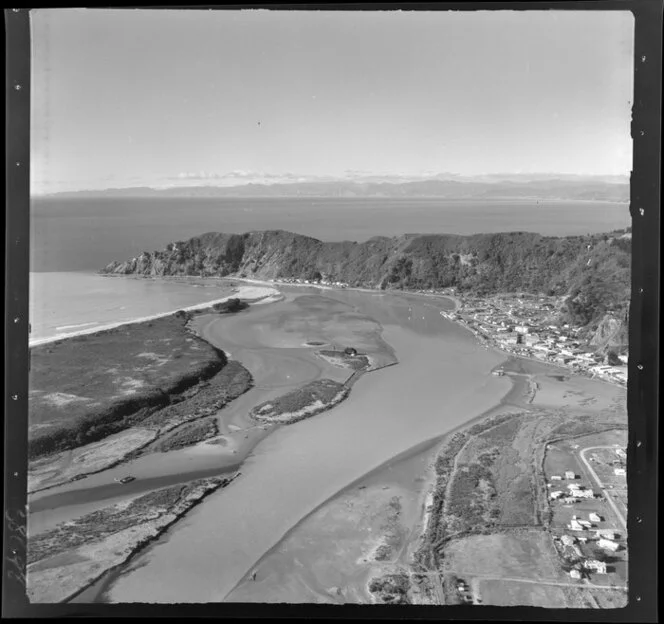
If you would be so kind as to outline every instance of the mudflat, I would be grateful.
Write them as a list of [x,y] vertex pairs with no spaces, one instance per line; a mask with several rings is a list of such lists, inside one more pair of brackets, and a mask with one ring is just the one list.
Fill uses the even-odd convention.
[[262,400],[284,393],[285,386],[273,387],[290,379],[289,366],[259,366],[264,354],[272,358],[282,355],[312,364],[298,374],[297,385],[322,375],[325,364],[314,352],[322,341],[334,347],[351,346],[389,364],[396,356],[400,364],[365,374],[346,400],[332,410],[283,428],[277,428],[257,445],[244,462],[241,476],[225,489],[214,494],[168,534],[118,572],[96,599],[112,602],[202,602],[223,600],[255,563],[307,514],[358,478],[407,449],[434,438],[496,405],[511,386],[509,380],[490,375],[490,370],[505,359],[503,355],[480,347],[469,333],[441,317],[440,310],[448,307],[444,300],[377,293],[308,291],[304,289],[284,289],[287,300],[206,324],[201,318],[200,335],[245,365],[253,375]]

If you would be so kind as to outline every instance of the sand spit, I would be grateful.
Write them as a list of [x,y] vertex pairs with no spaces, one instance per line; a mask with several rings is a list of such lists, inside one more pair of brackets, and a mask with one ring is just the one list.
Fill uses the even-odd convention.
[[[56,603],[70,600],[109,571],[121,564],[164,532],[211,492],[227,485],[235,478],[237,474],[230,478],[211,478],[192,483],[179,493],[175,493],[175,501],[170,502],[170,496],[166,495],[164,503],[159,505],[158,495],[162,492],[167,495],[168,490],[159,491],[131,501],[124,501],[82,517],[73,522],[75,533],[67,532],[68,539],[64,547],[60,527],[36,537],[30,546],[28,556],[31,561],[27,568],[27,593],[31,603]],[[157,494],[156,505],[151,503],[141,504],[141,499],[152,499]],[[68,542],[72,542],[73,550]]]
[[225,302],[232,298],[238,298],[253,303],[278,301],[281,296],[277,289],[267,286],[240,286],[236,291],[222,298],[169,311],[149,316],[112,323],[101,326],[95,326],[73,332],[63,333],[50,337],[28,341],[30,347],[54,342],[81,335],[94,334],[125,325],[145,322],[172,315],[179,311],[195,311],[204,310],[217,304]]

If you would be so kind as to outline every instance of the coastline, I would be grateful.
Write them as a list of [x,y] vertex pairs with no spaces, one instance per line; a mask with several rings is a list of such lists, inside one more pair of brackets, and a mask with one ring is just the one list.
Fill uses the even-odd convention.
[[256,303],[267,298],[276,296],[280,293],[274,288],[264,288],[263,290],[249,287],[240,287],[230,294],[224,297],[198,304],[196,304],[173,310],[148,316],[110,323],[102,326],[89,327],[81,330],[33,340],[29,340],[29,347],[37,346],[83,335],[88,335],[100,333],[126,325],[144,323],[157,319],[173,315],[180,311],[188,312],[205,310],[217,304],[225,302],[234,297],[244,299],[252,303]]
[[[503,405],[503,401],[509,394],[513,392],[516,381],[511,375],[509,375],[512,386],[504,395],[500,402],[478,416],[474,416],[455,427],[436,437],[420,443],[382,462],[374,468],[333,494],[315,508],[318,509],[345,491],[353,487],[353,484],[380,470],[390,463],[394,462],[400,457],[409,455],[413,453],[413,449],[431,444],[432,446],[440,444],[448,437],[458,431],[470,426],[485,417],[489,413],[499,408]],[[563,368],[534,359],[507,353],[492,345],[489,348],[509,358],[518,358],[528,361],[532,361],[544,366],[554,368]],[[354,290],[376,294],[388,294],[421,295],[425,297],[432,297],[424,293],[410,293],[406,291],[380,291],[376,289],[357,289],[348,288],[349,292]],[[272,291],[272,295],[267,295],[258,299],[257,303],[263,301],[279,291],[274,288],[275,284],[270,282],[262,282],[254,280],[231,278],[238,281],[244,281],[269,286],[271,287],[265,290]],[[272,548],[276,548],[291,531],[295,530],[301,523],[315,511],[315,509],[305,516],[280,538]],[[303,286],[325,290],[331,290],[333,291],[340,290],[333,287],[323,287],[315,285],[299,284],[293,284],[293,286]],[[189,307],[189,309],[207,309],[217,301]],[[118,325],[144,322],[142,319],[122,323],[118,323]],[[83,333],[95,333],[98,331],[104,331],[100,328],[94,328],[93,331],[80,332]],[[153,318],[167,316],[173,313],[164,313]],[[235,295],[230,295],[218,301],[224,301]],[[438,295],[438,297],[452,298],[446,295]],[[457,323],[454,325],[460,325],[466,329],[469,329],[462,324]],[[131,553],[127,559],[130,559],[136,553]],[[270,552],[266,551],[259,561]],[[62,338],[55,338],[52,340],[59,340]],[[71,336],[80,334],[76,333]]]

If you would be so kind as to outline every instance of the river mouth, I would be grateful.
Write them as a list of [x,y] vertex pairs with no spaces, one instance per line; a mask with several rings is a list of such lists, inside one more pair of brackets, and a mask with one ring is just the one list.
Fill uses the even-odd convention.
[[[224,600],[251,567],[307,514],[353,482],[408,449],[434,439],[498,404],[511,386],[509,379],[492,376],[490,371],[505,360],[504,355],[480,346],[468,332],[443,318],[439,311],[450,308],[447,300],[397,294],[293,288],[283,288],[286,299],[231,316],[201,316],[194,319],[195,331],[245,365],[255,378],[255,387],[217,414],[225,435],[243,438],[247,429],[256,425],[248,420],[248,408],[312,379],[327,377],[343,381],[351,372],[325,362],[315,354],[317,342],[337,348],[351,346],[368,355],[377,366],[397,365],[367,373],[355,384],[348,399],[330,411],[292,425],[273,428],[240,457],[242,475],[229,486],[213,494],[150,547],[78,597],[75,602],[207,602]],[[226,447],[209,445],[207,452],[217,465]]]

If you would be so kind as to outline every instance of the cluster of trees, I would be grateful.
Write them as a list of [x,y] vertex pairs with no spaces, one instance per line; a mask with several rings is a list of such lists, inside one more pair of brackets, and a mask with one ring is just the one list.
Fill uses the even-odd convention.
[[218,303],[212,306],[214,311],[221,313],[234,313],[242,310],[247,308],[249,304],[243,301],[238,298],[231,298],[224,302]]

